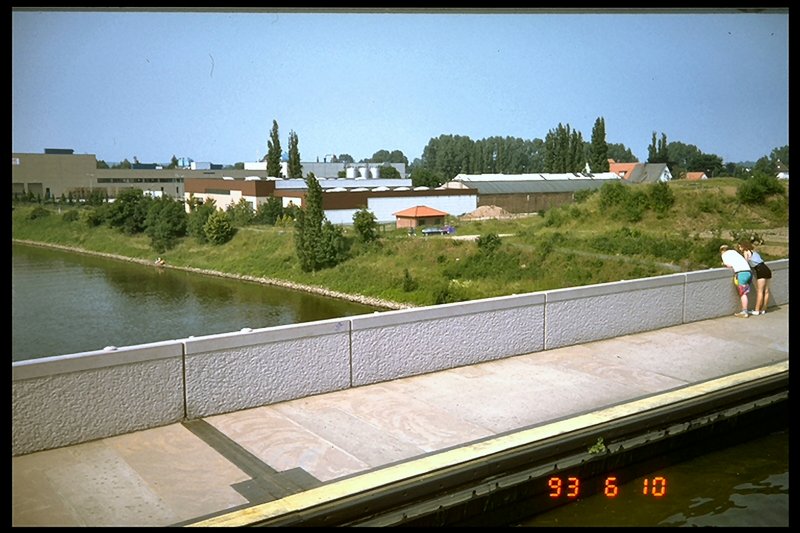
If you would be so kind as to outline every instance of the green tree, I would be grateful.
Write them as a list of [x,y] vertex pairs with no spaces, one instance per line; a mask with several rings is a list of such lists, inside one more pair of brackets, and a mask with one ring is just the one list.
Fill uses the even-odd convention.
[[412,186],[416,187],[423,186],[435,188],[443,184],[444,182],[443,178],[436,172],[424,167],[413,170],[411,174]]
[[340,154],[338,157],[338,161],[336,162],[349,163],[354,163],[354,158],[349,154]]
[[295,246],[302,270],[307,272],[335,266],[346,257],[346,242],[342,229],[331,224],[325,217],[322,202],[322,189],[313,173],[309,173],[305,179],[307,190],[303,207],[297,210],[295,222]]
[[150,238],[152,248],[157,252],[162,253],[174,247],[180,237],[185,236],[187,227],[187,216],[183,202],[174,200],[167,196],[162,196],[151,203],[145,222],[146,227],[145,232]]
[[319,266],[322,268],[328,268],[333,267],[346,259],[347,251],[347,243],[342,228],[334,225],[328,220],[324,218],[322,227]]
[[274,119],[270,137],[268,141],[268,151],[266,156],[267,164],[266,168],[267,176],[279,178],[284,177],[281,171],[281,147],[279,137],[278,123]]
[[250,203],[245,198],[241,198],[236,204],[231,204],[226,208],[231,224],[236,227],[243,227],[252,223],[255,215],[255,213]]
[[609,168],[608,158],[609,156],[608,146],[606,142],[605,126],[603,117],[597,117],[592,133],[591,142],[590,168],[593,173],[608,172]]
[[178,164],[179,162],[176,156],[173,154],[171,158],[170,162],[166,167],[166,169],[174,169],[178,168]]
[[364,243],[368,243],[377,240],[378,236],[378,229],[377,220],[374,214],[365,207],[361,207],[353,216],[354,227],[358,240]]
[[217,245],[223,244],[229,241],[234,235],[236,230],[233,226],[227,213],[221,210],[215,209],[209,216],[203,228],[207,242]]
[[96,168],[99,169],[109,169],[109,165],[103,160],[98,160],[96,164]]
[[760,173],[756,173],[753,177],[741,183],[737,189],[737,197],[743,204],[762,204],[768,196],[778,194],[782,195],[786,192],[783,186],[775,175]]
[[649,205],[659,214],[665,214],[674,205],[675,201],[674,195],[667,182],[658,182],[649,185],[648,188]]
[[381,149],[373,154],[369,161],[373,163],[379,163],[390,162],[390,156],[391,156],[390,152],[384,149]]
[[261,203],[256,210],[254,222],[263,224],[274,225],[283,214],[284,210],[282,204],[282,199],[275,197],[269,197],[266,202]]
[[295,245],[301,269],[306,272],[315,271],[321,268],[324,261],[322,246],[323,248],[322,225],[325,218],[322,203],[322,189],[313,172],[309,172],[305,179],[307,189],[304,204],[298,211],[295,226]]
[[389,164],[385,164],[380,167],[380,175],[382,179],[401,179],[400,172],[394,167],[387,165]]
[[144,195],[142,190],[137,188],[122,190],[117,196],[115,201],[109,205],[107,219],[110,226],[119,229],[125,233],[130,235],[143,232],[146,226],[146,220],[149,208],[153,200],[152,197]]
[[627,148],[622,144],[609,143],[607,146],[608,148],[608,158],[620,163],[625,163],[638,162],[638,159],[634,155],[629,148]]
[[570,124],[564,125],[559,123],[557,128],[548,132],[544,144],[545,155],[544,162],[544,172],[551,173],[582,172],[585,164],[583,160],[583,149],[584,145],[581,133],[577,130],[571,130]]
[[652,139],[651,144],[648,148],[648,163],[670,163],[667,136],[662,131],[662,136],[657,143],[655,130],[652,134]]
[[789,167],[789,156],[790,154],[788,145],[783,145],[785,146],[774,148],[771,153],[769,157],[770,159],[776,167],[780,164],[784,166],[788,169]]
[[289,179],[302,179],[302,168],[298,144],[298,136],[294,131],[290,131],[289,140],[289,146],[287,172]]
[[[690,171],[699,171],[707,173],[709,178],[717,176],[723,175],[725,167],[722,160],[718,155],[698,153],[693,156],[688,160],[686,168]],[[670,154],[672,152],[671,145],[670,146]]]
[[213,198],[201,204],[194,202],[190,196],[190,211],[188,215],[187,228],[188,234],[193,237],[201,244],[208,242],[204,227],[210,216],[217,210]]
[[776,162],[772,160],[767,156],[763,156],[757,160],[753,168],[753,174],[762,174],[770,176],[777,176],[777,171]]

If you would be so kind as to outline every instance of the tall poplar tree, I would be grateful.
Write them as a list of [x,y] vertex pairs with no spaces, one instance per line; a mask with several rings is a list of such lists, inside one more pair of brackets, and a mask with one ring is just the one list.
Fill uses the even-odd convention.
[[662,138],[656,142],[656,134],[655,130],[652,134],[652,139],[651,144],[648,148],[648,163],[669,163],[667,136],[662,131]]
[[289,137],[289,146],[287,172],[289,179],[302,179],[302,168],[298,145],[298,135],[293,131],[291,131]]
[[597,117],[592,133],[591,142],[590,168],[592,172],[608,172],[610,167],[608,161],[608,147],[606,140],[605,126],[603,117]]
[[268,141],[267,164],[266,170],[267,172],[267,176],[280,178],[284,177],[281,171],[281,148],[278,130],[278,124],[276,120],[273,120],[273,124],[269,141]]
[[346,244],[343,231],[340,227],[335,226],[325,217],[322,204],[323,200],[323,194],[322,189],[313,172],[309,172],[305,179],[307,190],[302,209],[298,210],[295,226],[295,245],[301,269],[306,272],[312,272],[325,268],[334,266],[343,260],[346,254]]

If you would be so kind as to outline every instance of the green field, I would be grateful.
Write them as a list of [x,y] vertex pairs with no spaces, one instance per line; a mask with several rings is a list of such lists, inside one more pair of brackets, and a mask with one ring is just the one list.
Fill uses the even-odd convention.
[[[89,227],[79,220],[65,221],[63,215],[68,210],[90,208],[45,205],[51,215],[31,219],[35,205],[15,203],[12,213],[12,239],[59,245],[152,262],[158,254],[166,259],[168,266],[191,267],[233,275],[278,280],[409,305],[427,305],[646,277],[721,266],[718,251],[720,243],[732,244],[739,235],[759,235],[765,242],[759,248],[766,261],[788,257],[788,183],[784,183],[786,194],[775,194],[752,206],[738,202],[736,192],[740,179],[720,178],[698,182],[673,181],[668,185],[675,202],[665,213],[647,206],[648,185],[629,185],[631,197],[626,205],[604,206],[599,191],[578,202],[535,215],[468,222],[453,216],[446,222],[456,227],[456,236],[412,236],[389,225],[380,226],[378,241],[366,246],[353,241],[349,259],[332,268],[310,273],[303,272],[296,257],[293,227],[253,226],[240,227],[232,240],[222,245],[200,244],[190,237],[183,238],[176,247],[162,254],[154,253],[145,235],[128,236],[107,226]],[[479,240],[462,238],[469,235],[476,236],[501,235],[499,247],[490,251],[479,246]],[[345,226],[345,236],[354,237],[353,227]]]

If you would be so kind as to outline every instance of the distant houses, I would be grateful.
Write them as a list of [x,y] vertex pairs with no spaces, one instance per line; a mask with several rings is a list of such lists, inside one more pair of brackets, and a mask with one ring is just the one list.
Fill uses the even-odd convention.
[[619,175],[626,183],[651,183],[666,182],[671,181],[673,177],[666,163],[617,163],[613,159],[609,159],[609,171]]
[[708,176],[704,173],[706,172],[686,172],[685,179],[688,181],[695,181],[704,180],[708,179]]

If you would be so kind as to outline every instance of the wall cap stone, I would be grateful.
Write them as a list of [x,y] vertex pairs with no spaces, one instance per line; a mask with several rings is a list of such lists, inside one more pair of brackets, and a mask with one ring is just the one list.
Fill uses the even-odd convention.
[[116,366],[170,358],[181,358],[183,354],[183,345],[181,341],[171,340],[117,348],[112,346],[106,349],[86,352],[20,361],[12,363],[12,381],[22,380]]

